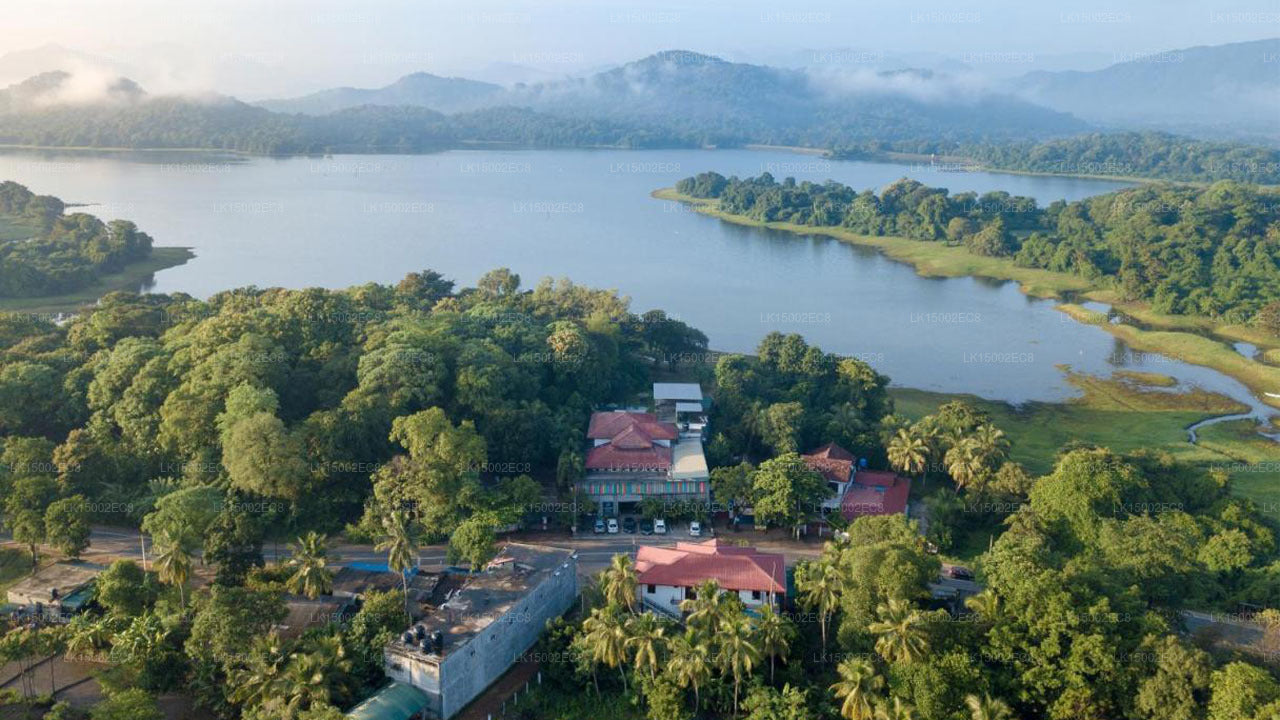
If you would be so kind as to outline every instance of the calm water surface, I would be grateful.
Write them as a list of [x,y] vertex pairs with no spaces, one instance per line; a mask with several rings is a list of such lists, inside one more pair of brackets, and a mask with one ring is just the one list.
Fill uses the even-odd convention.
[[1053,309],[1054,302],[1026,298],[1013,284],[971,278],[928,279],[874,251],[829,240],[734,226],[649,197],[650,191],[701,171],[839,181],[860,189],[878,188],[905,175],[956,192],[1002,190],[1047,201],[1078,199],[1124,186],[1115,182],[981,173],[948,173],[906,164],[843,162],[770,151],[461,151],[425,156],[340,156],[335,158],[241,159],[188,154],[75,155],[20,153],[0,154],[0,176],[76,203],[104,218],[131,218],[162,245],[191,245],[197,258],[156,275],[150,290],[204,296],[237,286],[342,287],[371,281],[395,282],[408,272],[430,267],[466,285],[498,265],[512,268],[530,286],[546,275],[629,294],[635,311],[659,307],[705,331],[716,349],[747,352],[769,331],[798,332],[828,350],[862,357],[901,385],[1012,401],[1058,400],[1075,395],[1058,365],[1104,375],[1120,367],[1150,370],[1238,398],[1263,414],[1263,406],[1242,384],[1213,371],[1130,349],[1100,329],[1079,324]]

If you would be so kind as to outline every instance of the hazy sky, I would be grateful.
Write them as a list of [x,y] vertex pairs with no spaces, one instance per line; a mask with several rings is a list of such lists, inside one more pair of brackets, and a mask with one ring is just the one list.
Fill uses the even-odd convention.
[[692,49],[755,62],[813,49],[856,48],[893,53],[937,53],[956,55],[1007,52],[1033,54],[1040,60],[1069,53],[1094,53],[1093,61],[1135,53],[1280,36],[1280,0],[1171,0],[1047,2],[1035,0],[932,1],[864,0],[702,0],[698,2],[583,0],[470,0],[374,0],[367,2],[320,0],[41,0],[22,12],[8,12],[0,30],[0,53],[53,44],[112,58],[133,67],[151,83],[221,90],[251,97],[278,92],[302,92],[340,84],[381,85],[410,70],[477,76],[504,64],[531,66],[556,74],[574,73],[636,58],[661,49]]

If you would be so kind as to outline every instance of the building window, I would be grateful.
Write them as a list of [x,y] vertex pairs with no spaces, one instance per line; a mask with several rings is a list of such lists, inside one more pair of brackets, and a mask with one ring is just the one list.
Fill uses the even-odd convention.
[[692,587],[688,587],[690,588],[686,588],[686,599],[696,599],[697,595],[696,590]]
[[656,591],[656,585],[652,584],[648,584],[646,589],[647,594],[654,594]]
[[752,600],[757,601],[761,600],[762,595],[761,591],[752,590]]

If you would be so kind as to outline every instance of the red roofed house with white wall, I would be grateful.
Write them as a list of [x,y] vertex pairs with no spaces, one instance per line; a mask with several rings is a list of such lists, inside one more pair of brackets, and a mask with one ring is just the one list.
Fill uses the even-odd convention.
[[702,543],[680,542],[673,547],[639,546],[635,564],[638,578],[638,593],[642,606],[679,618],[681,601],[694,597],[696,586],[708,580],[715,580],[724,591],[735,593],[748,608],[758,608],[768,603],[778,608],[786,594],[785,557],[780,554],[761,552],[753,548],[725,544],[716,538]]

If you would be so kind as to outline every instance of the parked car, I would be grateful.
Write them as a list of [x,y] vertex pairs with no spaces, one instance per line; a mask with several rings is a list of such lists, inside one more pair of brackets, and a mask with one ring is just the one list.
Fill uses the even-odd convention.
[[953,565],[947,567],[945,570],[945,574],[953,579],[968,580],[974,580],[974,573],[969,569],[962,566]]
[[642,519],[639,523],[639,529],[641,534],[646,535],[652,535],[654,531],[654,522],[648,519]]
[[594,523],[594,533],[599,534],[604,533],[606,529],[605,521],[601,518],[597,518]]
[[667,532],[667,526],[664,519],[655,519],[653,523],[653,534],[665,535]]
[[625,517],[622,522],[622,531],[629,534],[636,534],[637,526],[636,520],[632,517]]
[[692,521],[689,526],[689,535],[692,537],[701,537],[702,533],[702,529],[700,521]]
[[619,531],[619,526],[618,522],[616,518],[609,518],[606,523],[607,529],[607,534],[617,534]]

